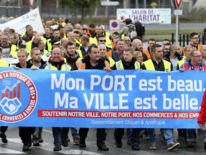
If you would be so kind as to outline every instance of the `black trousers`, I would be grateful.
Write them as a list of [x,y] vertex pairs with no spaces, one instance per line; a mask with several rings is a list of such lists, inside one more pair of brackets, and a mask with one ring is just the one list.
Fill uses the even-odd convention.
[[0,128],[0,132],[3,134],[5,134],[5,133],[8,128],[7,126],[1,126]]
[[19,127],[19,135],[24,145],[25,144],[31,144],[31,142],[32,136],[31,138],[32,135],[35,131],[35,127]]
[[[97,146],[104,144],[106,139],[106,132],[105,128],[97,128],[96,136],[97,138]],[[80,139],[86,139],[89,129],[90,128],[81,128],[80,127],[79,132]]]
[[[141,129],[136,128],[132,128],[131,135],[131,141],[132,145],[139,145],[140,143],[139,136],[139,132],[140,134]],[[121,143],[122,138],[124,134],[124,128],[116,128],[114,132],[114,136],[116,143]]]

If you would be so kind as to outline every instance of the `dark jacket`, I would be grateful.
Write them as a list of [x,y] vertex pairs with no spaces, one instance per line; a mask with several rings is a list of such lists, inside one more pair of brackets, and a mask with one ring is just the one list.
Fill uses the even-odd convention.
[[[40,64],[38,68],[40,69],[44,69],[46,66],[47,65],[45,61],[44,62],[42,58]],[[32,59],[31,59],[29,60],[27,61],[32,64]]]
[[68,53],[65,53],[64,56],[66,59],[67,64],[69,64],[72,68],[72,70],[77,70],[76,62],[80,57],[78,53],[76,52],[75,51],[75,55],[73,59],[71,56],[70,57]]
[[[130,70],[135,69],[135,64],[136,60],[134,57],[131,62],[125,62],[125,61],[122,57],[121,61],[122,59],[123,66],[125,70]],[[112,70],[116,70],[117,69],[115,64],[112,68]]]
[[86,64],[86,69],[104,69],[105,65],[104,60],[103,58],[100,58],[97,65],[95,66],[93,66],[91,65],[89,59],[90,61],[90,57],[88,56],[86,56],[83,60],[82,58],[82,62]]
[[[31,68],[33,65],[31,62],[27,61],[27,67],[25,68]],[[15,67],[21,68],[23,67],[19,64],[21,63],[18,63],[14,65],[17,66]]]
[[[154,65],[155,71],[165,71],[165,69],[164,64],[162,60],[157,64],[156,61],[155,61],[152,59],[151,59]],[[142,66],[143,71],[144,70],[146,70],[146,68],[144,64]],[[171,66],[171,72],[173,68],[172,67],[172,63]]]
[[87,55],[87,52],[83,46],[81,46],[80,49],[82,53],[82,55],[83,57]]

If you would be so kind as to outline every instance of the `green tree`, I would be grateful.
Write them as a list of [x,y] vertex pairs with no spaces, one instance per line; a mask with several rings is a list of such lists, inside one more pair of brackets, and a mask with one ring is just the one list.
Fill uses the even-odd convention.
[[74,10],[76,14],[76,9],[78,9],[81,13],[81,22],[83,22],[85,17],[87,16],[85,15],[88,15],[92,9],[98,6],[100,2],[100,0],[59,0],[59,5],[62,9],[63,8],[67,7]]

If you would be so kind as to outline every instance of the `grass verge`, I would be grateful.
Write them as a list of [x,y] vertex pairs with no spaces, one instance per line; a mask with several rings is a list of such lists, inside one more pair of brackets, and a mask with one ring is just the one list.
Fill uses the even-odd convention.
[[[176,33],[176,30],[172,29],[168,30],[146,30],[146,31],[145,35],[171,35],[172,33]],[[179,33],[184,34],[189,34],[193,32],[196,32],[200,34],[203,34],[203,30],[201,29],[183,29],[179,31],[181,32]]]

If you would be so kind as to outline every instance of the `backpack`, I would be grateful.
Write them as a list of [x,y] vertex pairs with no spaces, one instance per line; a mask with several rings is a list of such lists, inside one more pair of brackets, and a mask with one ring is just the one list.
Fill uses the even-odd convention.
[[128,27],[128,36],[131,38],[133,38],[137,36],[137,33],[136,28],[134,24],[130,24],[126,27]]
[[135,24],[135,25],[137,36],[142,37],[143,37],[145,32],[145,28],[141,23],[137,21]]

